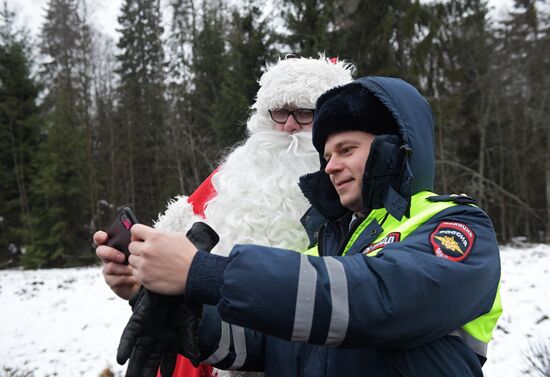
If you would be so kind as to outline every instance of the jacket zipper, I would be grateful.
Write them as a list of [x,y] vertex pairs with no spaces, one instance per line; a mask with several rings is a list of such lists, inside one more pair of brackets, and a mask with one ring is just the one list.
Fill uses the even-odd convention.
[[365,219],[366,218],[364,218],[360,220],[355,222],[352,227],[350,227],[347,233],[347,234],[339,244],[339,250],[337,255],[341,256],[343,253],[347,244],[355,232],[355,231],[361,224]]

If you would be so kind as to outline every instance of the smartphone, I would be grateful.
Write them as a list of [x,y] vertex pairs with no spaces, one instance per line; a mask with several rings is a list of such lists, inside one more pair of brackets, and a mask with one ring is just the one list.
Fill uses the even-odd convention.
[[128,264],[129,251],[128,247],[131,241],[131,236],[130,229],[133,225],[138,223],[135,215],[129,207],[124,207],[119,213],[113,223],[107,231],[108,237],[106,244],[107,246],[111,246],[124,253],[126,257],[124,263],[124,264]]

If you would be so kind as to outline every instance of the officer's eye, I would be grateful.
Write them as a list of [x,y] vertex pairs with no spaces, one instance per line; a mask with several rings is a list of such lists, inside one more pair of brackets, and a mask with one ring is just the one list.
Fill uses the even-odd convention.
[[344,155],[349,155],[355,147],[353,146],[346,146],[341,149],[341,153]]

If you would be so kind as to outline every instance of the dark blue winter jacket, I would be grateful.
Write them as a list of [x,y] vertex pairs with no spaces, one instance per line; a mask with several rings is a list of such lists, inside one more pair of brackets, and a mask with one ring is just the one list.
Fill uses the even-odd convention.
[[[417,218],[419,211],[411,201],[423,192],[432,190],[435,166],[433,150],[433,118],[428,103],[413,87],[399,79],[367,77],[349,84],[373,94],[390,112],[398,127],[398,135],[378,135],[373,143],[365,171],[362,190],[367,215],[382,213],[382,217],[365,220],[356,240],[350,241],[349,221],[352,215],[342,206],[324,171],[324,161],[321,154],[321,171],[302,178],[301,187],[314,206],[327,220],[321,231],[319,242],[320,257],[308,256],[292,251],[253,245],[236,245],[227,259],[200,251],[195,257],[189,272],[186,290],[187,298],[205,303],[200,335],[201,360],[222,369],[265,371],[267,377],[300,376],[482,376],[481,368],[484,358],[460,334],[464,325],[491,311],[497,292],[500,274],[499,252],[492,224],[486,214],[463,197],[433,196],[433,203],[454,202],[430,217],[417,222],[408,235],[400,240],[398,223]],[[317,105],[318,111],[326,97],[322,96]],[[328,96],[336,95],[340,89],[334,89]]]

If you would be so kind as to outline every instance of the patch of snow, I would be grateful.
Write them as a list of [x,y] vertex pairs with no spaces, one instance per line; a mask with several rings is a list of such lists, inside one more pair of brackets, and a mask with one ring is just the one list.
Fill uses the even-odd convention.
[[24,271],[18,270],[5,270],[0,272],[0,377],[5,367],[24,372],[34,372],[34,377],[54,376],[65,377],[82,376],[97,377],[105,368],[109,368],[118,375],[123,376],[124,367],[118,366],[115,359],[118,339],[129,317],[131,310],[127,302],[118,298],[105,284],[99,267],[92,268],[37,270]]
[[533,245],[525,248],[501,247],[501,294],[503,309],[503,313],[493,334],[493,339],[489,346],[488,360],[483,369],[485,377],[514,376],[540,376],[528,369],[529,364],[526,357],[531,348],[544,343],[550,346],[550,245]]

